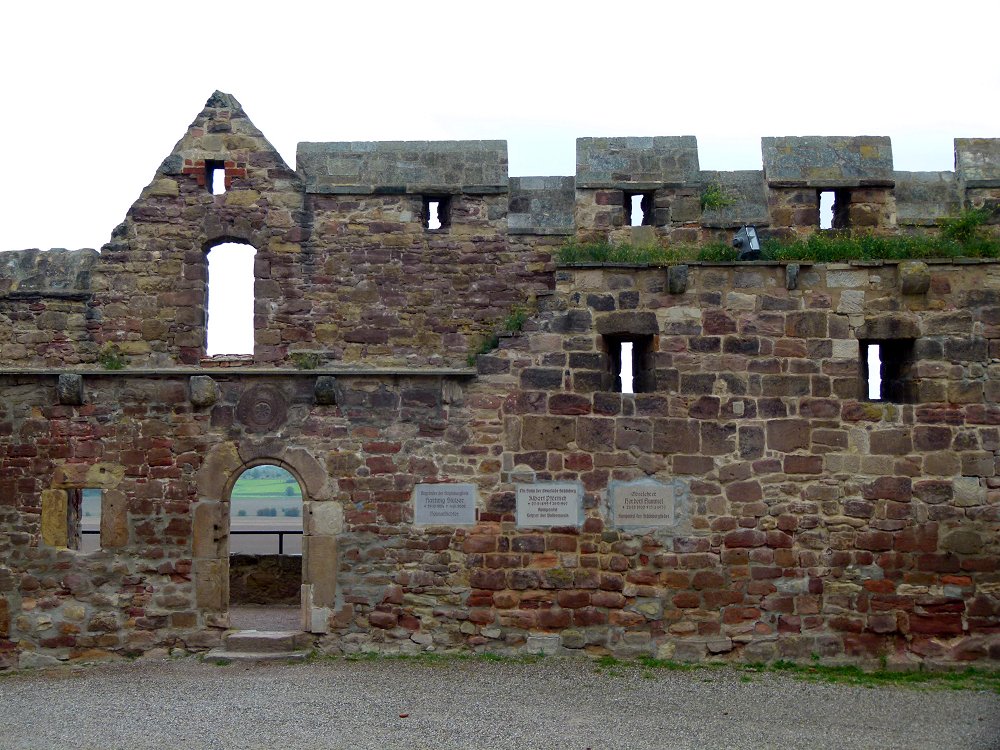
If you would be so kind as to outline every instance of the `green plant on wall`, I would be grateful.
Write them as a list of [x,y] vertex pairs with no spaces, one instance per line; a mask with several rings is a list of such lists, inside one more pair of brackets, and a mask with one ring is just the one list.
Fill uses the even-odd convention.
[[101,350],[97,357],[98,363],[106,370],[120,370],[125,368],[125,358],[117,344],[106,344]]
[[[530,314],[528,307],[518,305],[514,307],[501,323],[502,330],[511,333],[521,332]],[[476,360],[479,355],[491,352],[499,347],[500,335],[495,332],[484,337],[472,351],[468,354],[466,359],[467,365],[471,367],[475,366]]]
[[302,370],[312,370],[317,368],[321,363],[321,358],[319,353],[315,352],[292,352],[289,357],[296,368]]
[[987,207],[977,209],[968,209],[962,212],[958,217],[940,220],[942,237],[964,243],[968,243],[982,237],[982,227],[993,214]]
[[509,332],[518,332],[522,330],[524,325],[528,318],[528,311],[523,307],[517,305],[505,319],[503,323],[504,329]]
[[702,210],[718,210],[734,204],[736,200],[719,182],[713,182],[705,187],[701,194],[700,200]]

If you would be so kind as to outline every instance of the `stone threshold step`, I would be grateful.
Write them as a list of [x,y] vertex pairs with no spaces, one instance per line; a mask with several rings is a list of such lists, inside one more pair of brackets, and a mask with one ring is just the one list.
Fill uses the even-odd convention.
[[215,661],[236,662],[283,661],[305,661],[310,653],[306,651],[266,652],[238,651],[229,651],[222,648],[217,648],[210,651],[205,655],[203,660],[209,662]]
[[236,630],[227,632],[223,637],[223,647],[227,652],[260,653],[285,653],[312,648],[312,638],[310,634],[299,631],[271,631],[249,630]]

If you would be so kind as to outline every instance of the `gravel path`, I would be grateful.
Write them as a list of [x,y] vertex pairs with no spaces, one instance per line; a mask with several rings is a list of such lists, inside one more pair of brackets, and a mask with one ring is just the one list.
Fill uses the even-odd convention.
[[0,676],[0,747],[4,750],[71,748],[75,750],[269,749],[524,748],[667,748],[703,750],[753,748],[907,749],[990,750],[1000,749],[1000,696],[987,692],[869,688],[801,682],[780,674],[747,674],[723,669],[686,672],[649,671],[633,665],[600,672],[593,661],[549,659],[534,664],[451,660],[435,663],[382,659],[358,661],[323,660],[300,664],[216,665],[193,660],[120,664]]

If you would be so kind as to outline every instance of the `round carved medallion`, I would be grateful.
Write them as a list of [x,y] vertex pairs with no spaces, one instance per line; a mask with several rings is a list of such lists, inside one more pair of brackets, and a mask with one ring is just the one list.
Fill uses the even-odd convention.
[[239,400],[236,411],[236,416],[239,422],[252,432],[260,432],[273,431],[284,424],[287,416],[287,403],[284,397],[276,387],[268,385],[256,385],[247,390]]

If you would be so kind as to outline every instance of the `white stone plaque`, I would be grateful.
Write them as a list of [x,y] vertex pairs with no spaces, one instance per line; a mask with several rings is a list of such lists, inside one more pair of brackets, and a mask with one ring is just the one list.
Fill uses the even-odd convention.
[[437,483],[435,484],[416,484],[414,491],[414,523],[418,525],[442,525],[455,526],[476,525],[476,485],[465,483]]
[[527,485],[518,485],[516,492],[516,508],[517,527],[557,526],[576,526],[581,523],[582,494],[582,484],[573,482],[543,482]]
[[611,482],[609,489],[613,522],[616,527],[665,527],[675,525],[675,487],[671,484],[665,484],[652,480],[641,480],[630,482]]

